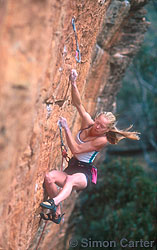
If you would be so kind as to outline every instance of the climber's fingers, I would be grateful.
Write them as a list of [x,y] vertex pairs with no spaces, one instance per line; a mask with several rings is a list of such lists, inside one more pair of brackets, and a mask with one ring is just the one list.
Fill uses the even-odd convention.
[[74,69],[72,69],[71,72],[73,76],[77,77],[78,75],[76,70]]
[[67,125],[67,120],[63,117],[59,117],[59,122],[63,128],[65,128],[69,125]]
[[69,79],[72,83],[76,81],[78,75],[76,70],[74,69],[72,69],[70,74]]

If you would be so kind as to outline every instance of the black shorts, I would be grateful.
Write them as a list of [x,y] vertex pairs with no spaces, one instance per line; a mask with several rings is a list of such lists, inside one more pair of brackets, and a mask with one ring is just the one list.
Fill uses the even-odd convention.
[[93,163],[88,163],[77,160],[75,157],[73,157],[69,160],[68,167],[64,169],[64,172],[68,174],[69,175],[71,175],[77,173],[81,173],[85,174],[87,181],[87,187],[89,187],[91,185],[92,181],[92,174],[91,170],[93,165],[91,164]]

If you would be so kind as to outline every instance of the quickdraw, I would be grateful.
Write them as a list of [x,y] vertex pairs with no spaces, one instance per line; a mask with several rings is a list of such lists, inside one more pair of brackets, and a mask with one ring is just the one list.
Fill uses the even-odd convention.
[[61,124],[59,120],[58,124],[60,132],[61,147],[62,158],[61,171],[63,171],[63,163],[64,157],[66,161],[69,162],[70,158],[68,155],[66,146],[65,145],[63,141],[62,129],[62,125]]
[[76,31],[75,22],[75,18],[72,18],[72,26],[75,34],[76,46],[76,54],[75,58],[78,63],[81,63],[81,54],[79,48],[78,40]]

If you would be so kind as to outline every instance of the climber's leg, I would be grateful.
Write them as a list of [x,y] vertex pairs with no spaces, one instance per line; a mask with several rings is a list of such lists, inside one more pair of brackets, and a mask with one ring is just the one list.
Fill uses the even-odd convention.
[[57,205],[62,201],[64,200],[70,195],[73,188],[77,190],[79,190],[83,189],[87,187],[87,179],[85,175],[86,174],[81,173],[77,173],[72,175],[67,175],[67,176],[64,187],[63,188],[59,193],[53,200],[54,200],[55,205]]
[[45,208],[49,208],[50,209],[54,212],[56,212],[57,207],[60,203],[62,201],[66,199],[70,194],[73,188],[77,190],[79,190],[83,189],[87,187],[87,179],[85,174],[81,173],[74,173],[76,174],[68,175],[67,175],[65,179],[65,183],[62,190],[61,190],[57,196],[52,199],[46,201],[41,203],[40,205]]
[[44,181],[45,187],[48,194],[50,198],[54,198],[58,193],[59,192],[57,188],[56,183],[59,187],[63,187],[64,186],[67,175],[66,173],[60,171],[54,170],[48,173],[46,173]]
[[[44,181],[45,187],[48,194],[51,199],[57,196],[57,195],[60,191],[57,188],[56,183],[59,187],[63,187],[63,186],[65,183],[67,176],[67,174],[66,173],[55,170],[52,171],[48,173],[46,173]],[[61,209],[59,203],[56,211],[58,213],[56,214],[61,214]]]

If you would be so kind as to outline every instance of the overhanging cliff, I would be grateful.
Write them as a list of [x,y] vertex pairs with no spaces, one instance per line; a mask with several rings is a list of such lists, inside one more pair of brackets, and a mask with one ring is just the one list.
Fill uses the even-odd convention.
[[[73,133],[79,128],[79,118],[75,108],[71,104],[71,99],[69,81],[69,73],[71,68],[76,68],[78,75],[78,87],[81,94],[83,103],[88,111],[92,115],[101,110],[115,110],[115,99],[123,75],[133,56],[137,53],[148,25],[144,17],[145,13],[143,6],[148,1],[144,0],[121,1],[113,0],[77,1],[67,0],[63,1],[51,0],[10,0],[6,1],[2,0],[0,4],[0,22],[1,26],[0,35],[0,132],[0,188],[1,192],[0,197],[1,206],[0,213],[0,249],[20,249],[35,249],[42,224],[39,217],[40,210],[39,205],[43,198],[43,181],[45,173],[52,169],[59,169],[61,161],[59,133],[57,122],[60,115],[66,117]],[[69,215],[73,207],[76,194],[74,193],[63,205],[66,212],[66,217],[59,235],[60,227],[52,223],[48,224],[46,233],[40,245],[40,249],[63,249],[62,242]],[[71,21],[74,16],[76,21],[76,28],[81,56],[81,63],[77,63],[75,59],[76,43]]]

